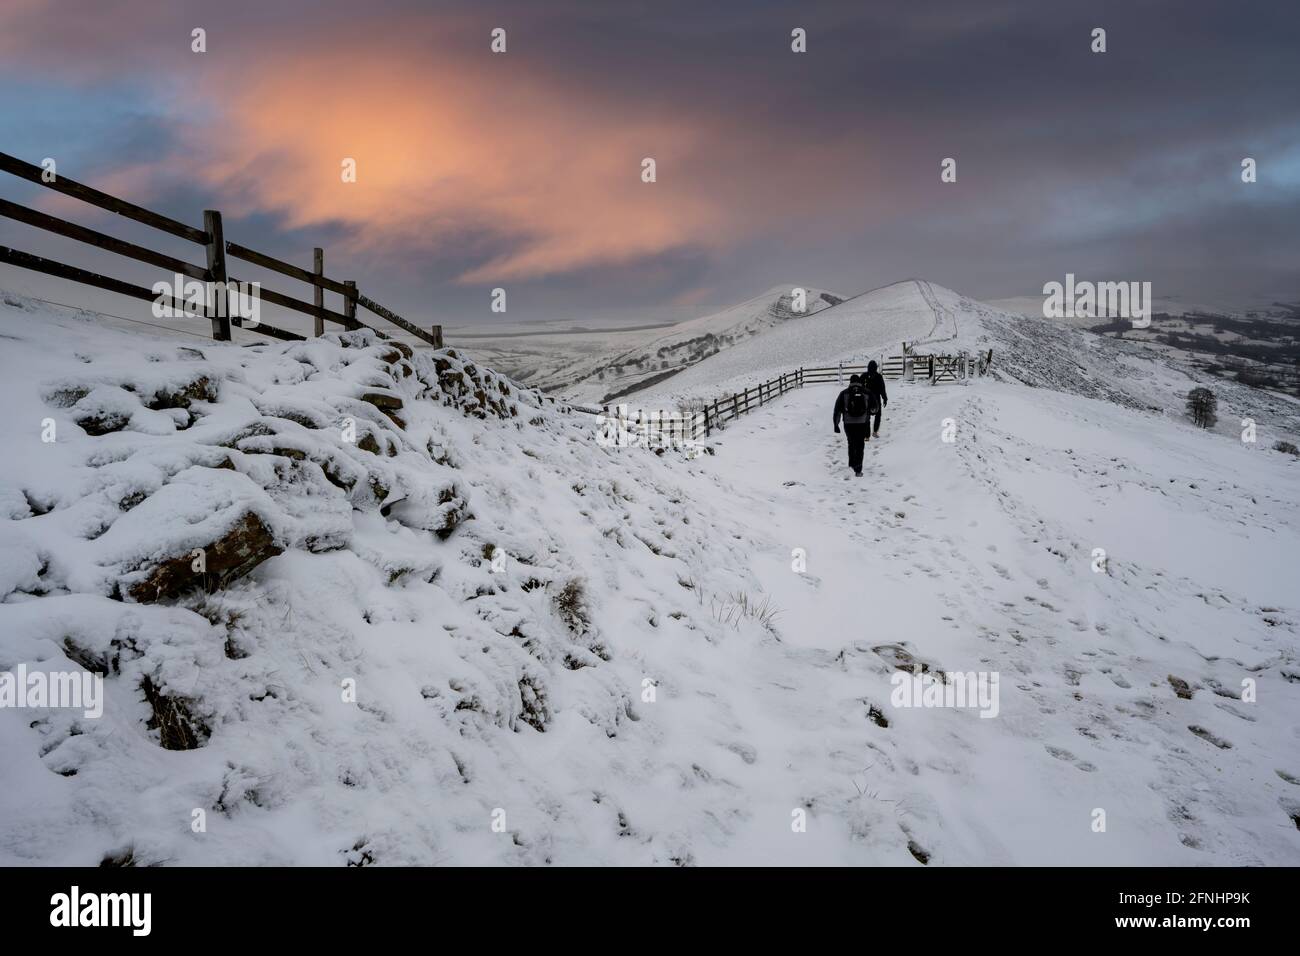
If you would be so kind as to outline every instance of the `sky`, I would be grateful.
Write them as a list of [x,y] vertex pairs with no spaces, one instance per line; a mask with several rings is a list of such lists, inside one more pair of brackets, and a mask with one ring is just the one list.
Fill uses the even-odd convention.
[[[542,0],[452,2],[288,0],[0,0],[0,150],[36,164],[53,157],[61,174],[198,226],[207,207],[222,210],[228,239],[309,267],[313,245],[325,248],[327,272],[422,324],[493,322],[492,289],[505,288],[509,320],[700,314],[783,284],[850,293],[917,276],[982,299],[1031,294],[1068,273],[1101,281],[1151,281],[1156,297],[1300,296],[1300,3],[1248,0],[915,0],[911,2]],[[0,195],[141,242],[134,226],[0,174]],[[0,243],[84,265],[67,243],[0,219]],[[1241,182],[1242,158],[1257,161],[1257,182]],[[943,159],[956,159],[956,182],[940,182]],[[1091,52],[1095,27],[1106,29],[1106,53]],[[793,29],[806,30],[806,53],[791,50]],[[506,30],[506,52],[490,50],[495,28]],[[642,182],[643,159],[655,159],[656,182]],[[356,182],[343,182],[343,160],[356,160]],[[191,49],[197,28],[205,31],[206,52]],[[0,264],[0,288],[17,271]],[[175,250],[198,261],[200,248]]]

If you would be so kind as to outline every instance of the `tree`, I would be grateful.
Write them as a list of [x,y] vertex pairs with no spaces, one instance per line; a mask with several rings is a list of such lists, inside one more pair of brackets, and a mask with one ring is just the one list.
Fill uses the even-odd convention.
[[1187,411],[1194,423],[1203,428],[1211,428],[1217,423],[1217,398],[1211,390],[1203,387],[1195,387],[1187,394]]

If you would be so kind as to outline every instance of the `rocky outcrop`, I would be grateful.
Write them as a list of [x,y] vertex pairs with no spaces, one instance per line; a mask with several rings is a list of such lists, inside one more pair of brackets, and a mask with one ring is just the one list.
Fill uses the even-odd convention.
[[188,551],[155,565],[144,578],[128,588],[129,597],[141,604],[174,599],[184,593],[199,588],[210,593],[247,574],[264,561],[281,553],[282,549],[276,545],[273,534],[256,514],[248,512],[223,535],[202,549],[202,570],[196,570],[197,556]]

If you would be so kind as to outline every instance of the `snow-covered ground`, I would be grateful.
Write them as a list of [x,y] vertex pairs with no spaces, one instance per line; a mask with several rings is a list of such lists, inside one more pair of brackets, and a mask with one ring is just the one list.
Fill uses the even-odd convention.
[[[995,375],[967,386],[896,385],[861,480],[848,473],[830,418],[834,387],[806,387],[734,423],[698,458],[597,445],[591,421],[447,352],[406,352],[362,334],[244,348],[142,336],[30,304],[0,305],[0,393],[6,404],[0,483],[0,671],[93,669],[105,676],[105,713],[0,708],[0,862],[224,864],[1300,864],[1300,616],[1295,569],[1300,550],[1299,461],[1269,446],[1297,432],[1296,403],[1236,386],[1220,391],[1220,429],[1198,431],[1176,414],[1191,379],[1128,345],[1001,313],[934,286],[902,283],[756,335],[684,371],[722,381],[894,349],[893,337],[995,348]],[[996,710],[896,706],[899,667],[997,676]],[[1254,416],[1260,440],[1242,443],[1236,418]],[[192,572],[193,548],[208,554],[206,573]]]

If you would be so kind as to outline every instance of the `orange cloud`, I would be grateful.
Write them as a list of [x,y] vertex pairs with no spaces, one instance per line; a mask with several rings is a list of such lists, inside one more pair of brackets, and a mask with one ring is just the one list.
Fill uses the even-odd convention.
[[[235,215],[276,209],[292,229],[336,221],[352,225],[359,247],[383,241],[432,247],[475,230],[498,237],[504,251],[460,277],[468,283],[526,279],[594,264],[624,261],[719,235],[726,218],[702,188],[680,183],[680,166],[702,143],[681,121],[622,113],[591,95],[582,100],[513,69],[507,55],[479,63],[403,60],[350,46],[257,61],[255,68],[216,79],[223,104],[219,117],[194,129],[189,140],[196,172],[222,192],[224,209]],[[641,183],[641,159],[654,156],[660,171],[659,183]],[[356,160],[357,182],[344,183],[340,174],[344,158]]]
[[[114,78],[131,61],[141,76],[168,76],[169,84],[148,86],[174,120],[181,146],[152,162],[123,164],[95,184],[144,203],[168,185],[201,185],[228,216],[276,213],[290,230],[343,223],[348,239],[330,242],[353,254],[392,254],[395,264],[419,262],[421,249],[441,259],[475,263],[456,278],[468,284],[517,281],[646,259],[676,250],[716,250],[770,232],[790,240],[847,213],[839,196],[862,180],[861,151],[801,134],[793,118],[763,116],[758,126],[699,107],[671,74],[628,97],[581,84],[565,71],[563,61],[488,52],[486,31],[441,17],[440,29],[482,34],[476,48],[463,38],[431,45],[427,19],[407,11],[371,21],[306,21],[299,33],[240,34],[231,24],[212,23],[207,55],[189,52],[189,20],[177,9],[161,20],[141,16],[145,0],[111,0],[70,34],[54,29],[56,7],[42,0],[9,0],[19,12],[8,19],[29,61],[38,48],[47,59],[63,49],[70,66],[65,81],[94,84],[111,65]],[[91,35],[112,56],[75,56]],[[358,181],[344,184],[339,173],[345,157],[357,160]],[[642,158],[657,162],[658,182],[641,183]]]

